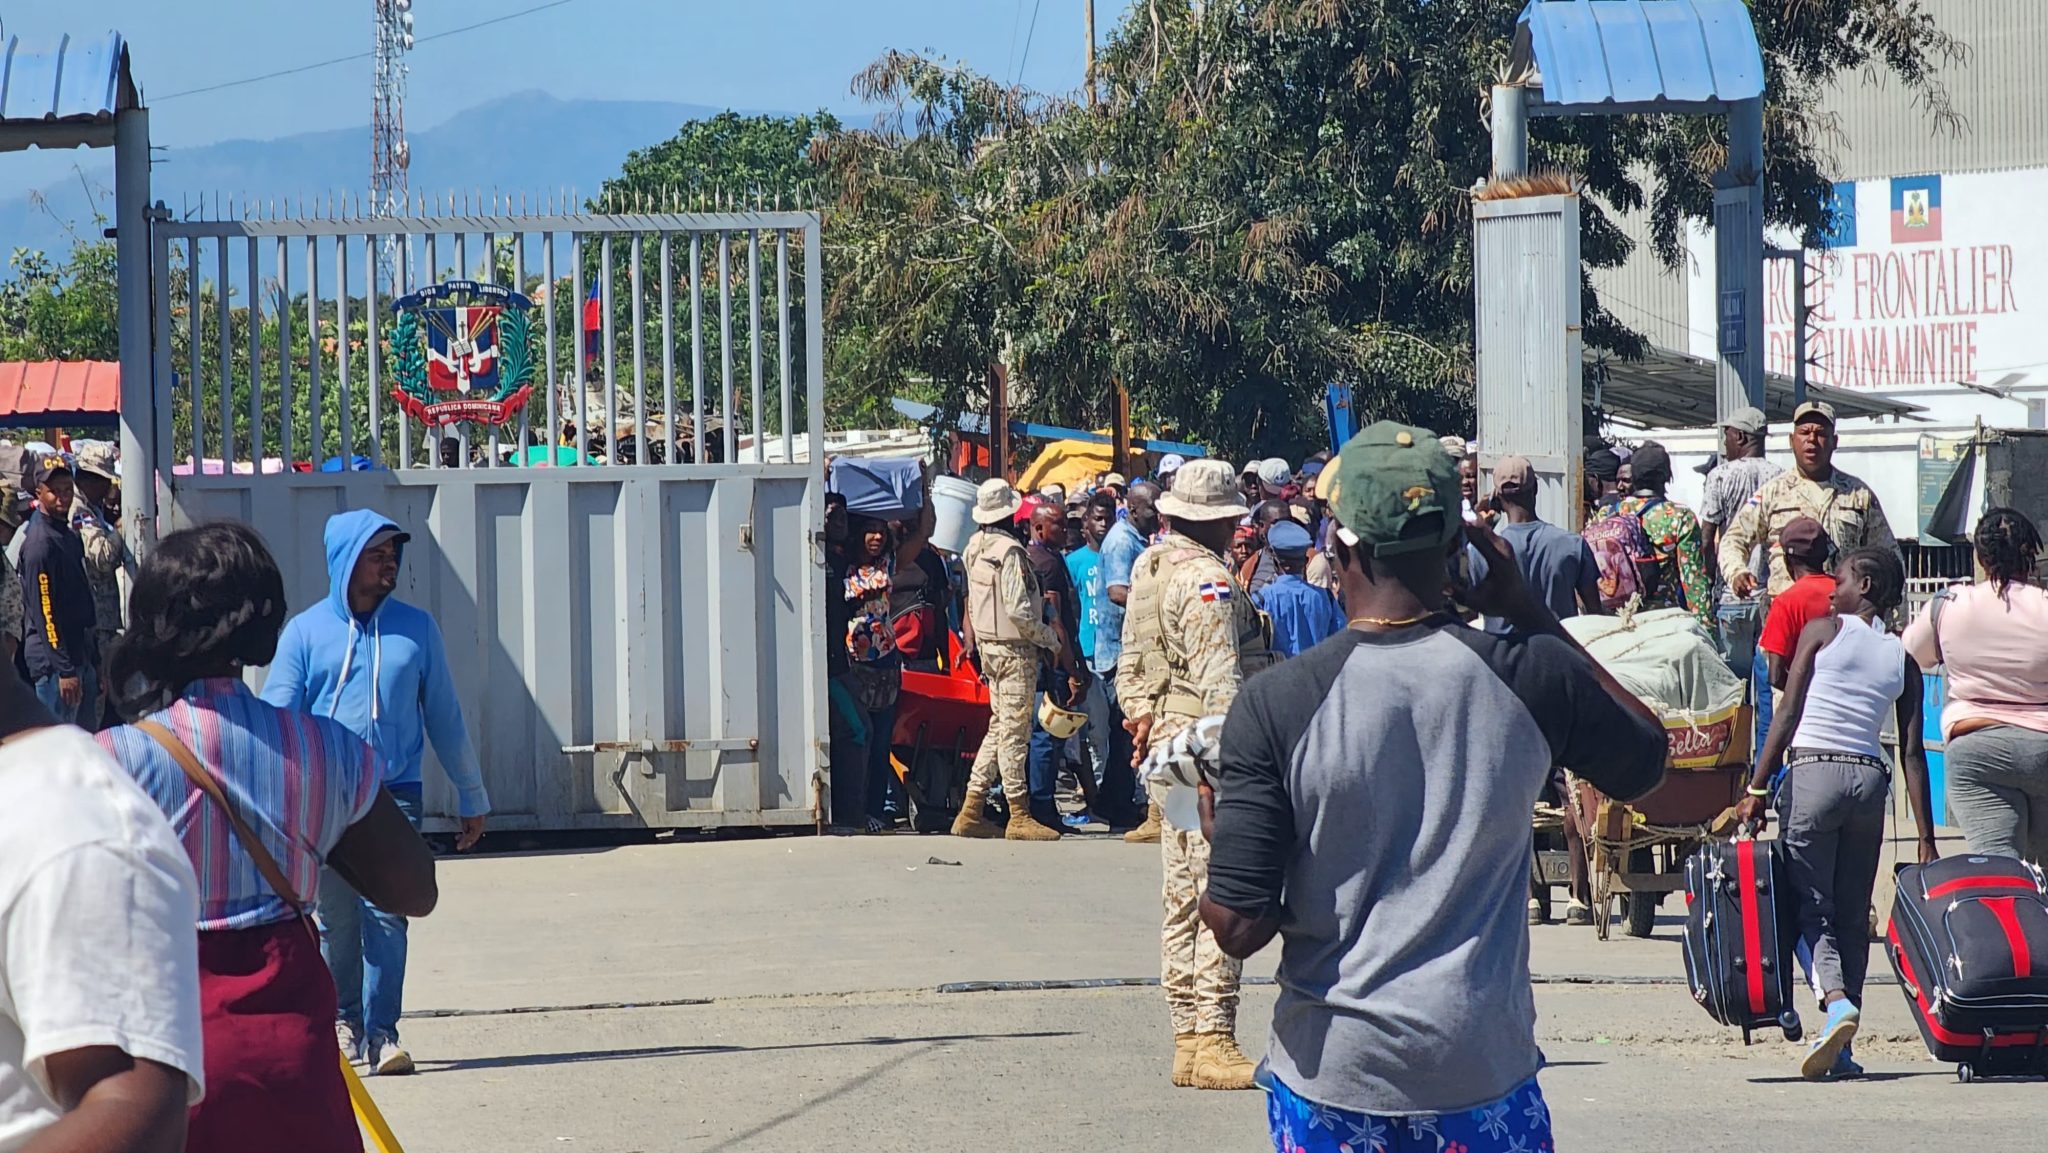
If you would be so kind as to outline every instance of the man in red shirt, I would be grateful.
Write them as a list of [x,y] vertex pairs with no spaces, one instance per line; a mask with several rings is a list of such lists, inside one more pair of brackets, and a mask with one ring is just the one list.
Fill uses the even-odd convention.
[[1802,630],[1809,622],[1828,613],[1835,582],[1825,570],[1834,553],[1834,545],[1820,522],[1803,516],[1787,523],[1780,531],[1780,543],[1788,570],[1794,578],[1793,584],[1772,599],[1758,644],[1765,654],[1771,684],[1774,690],[1783,690],[1788,668]]

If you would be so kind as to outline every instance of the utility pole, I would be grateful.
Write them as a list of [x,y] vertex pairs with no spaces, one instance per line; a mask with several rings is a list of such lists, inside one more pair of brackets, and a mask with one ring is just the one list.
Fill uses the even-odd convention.
[[1094,0],[1084,0],[1084,18],[1086,41],[1084,74],[1087,104],[1092,108],[1096,106],[1098,99],[1096,80],[1096,41]]

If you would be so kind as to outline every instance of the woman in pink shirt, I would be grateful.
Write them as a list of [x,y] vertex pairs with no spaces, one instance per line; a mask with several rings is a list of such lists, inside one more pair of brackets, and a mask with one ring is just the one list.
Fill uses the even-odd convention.
[[1982,515],[1973,537],[1977,562],[1986,580],[1945,590],[1909,625],[1902,640],[1923,669],[1946,666],[1947,702],[1942,715],[1949,802],[1974,852],[2048,862],[2048,593],[2033,582],[2043,543],[2036,527],[2022,512],[1996,507]]

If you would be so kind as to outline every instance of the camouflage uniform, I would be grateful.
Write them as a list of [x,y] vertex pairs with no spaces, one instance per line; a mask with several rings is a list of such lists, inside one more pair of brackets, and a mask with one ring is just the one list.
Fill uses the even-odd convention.
[[[1220,556],[1185,537],[1171,533],[1141,554],[1134,566],[1126,619],[1124,655],[1119,664],[1117,692],[1132,719],[1154,718],[1149,742],[1159,745],[1202,717],[1227,712],[1244,677],[1272,663],[1264,620]],[[1207,880],[1209,845],[1198,829],[1180,829],[1168,823],[1162,829],[1163,884],[1162,981],[1176,1034],[1234,1033],[1242,962],[1223,953],[1199,913],[1199,901]]]
[[1044,618],[1044,602],[1020,541],[1002,531],[977,531],[961,559],[969,575],[968,621],[973,628],[975,646],[990,693],[991,722],[975,758],[969,782],[969,796],[980,799],[1000,776],[1005,796],[1014,814],[1028,808],[1028,750],[1041,656],[1060,647],[1058,637]]
[[103,661],[123,626],[122,600],[120,586],[124,571],[133,564],[124,540],[95,505],[82,495],[76,495],[71,510],[71,525],[82,541],[87,579],[93,595],[96,614],[95,633],[98,651]]
[[1865,482],[1836,468],[1827,481],[1812,481],[1793,469],[1765,480],[1723,531],[1717,551],[1722,573],[1733,574],[1748,568],[1751,548],[1760,543],[1768,545],[1769,563],[1768,597],[1776,597],[1793,583],[1778,542],[1779,531],[1790,521],[1804,516],[1819,521],[1841,554],[1863,547],[1885,547],[1897,553],[1898,547],[1878,498]]

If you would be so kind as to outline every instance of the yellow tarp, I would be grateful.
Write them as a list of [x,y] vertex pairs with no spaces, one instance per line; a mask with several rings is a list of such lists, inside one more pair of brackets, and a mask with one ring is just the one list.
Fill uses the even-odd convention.
[[1070,494],[1091,484],[1097,475],[1114,469],[1112,445],[1068,440],[1049,442],[1020,475],[1018,485],[1020,492],[1035,492],[1054,483],[1060,485]]

